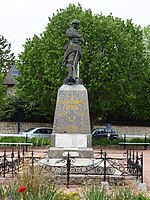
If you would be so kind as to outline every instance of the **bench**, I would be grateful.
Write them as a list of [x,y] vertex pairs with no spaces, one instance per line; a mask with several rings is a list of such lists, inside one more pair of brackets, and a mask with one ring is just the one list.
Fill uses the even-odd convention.
[[25,147],[23,146],[26,146],[26,151],[27,153],[27,148],[28,146],[32,146],[34,144],[32,143],[19,143],[5,142],[0,142],[0,145],[8,145],[6,146],[10,145],[21,146]]
[[[119,142],[119,145],[123,145],[124,146],[124,150],[125,149],[127,145],[140,145],[144,146],[144,150],[146,150],[148,145],[150,145],[150,143],[147,142],[147,138],[150,138],[148,136],[144,135],[123,135],[124,142]],[[129,139],[134,138],[142,138],[145,140],[142,142],[132,142],[126,141],[127,138],[131,138]]]
[[144,146],[144,150],[146,150],[148,145],[150,145],[150,143],[144,143],[146,142],[140,143],[126,142],[119,142],[119,145],[123,145],[124,146],[124,150],[125,149],[127,145],[140,145]]

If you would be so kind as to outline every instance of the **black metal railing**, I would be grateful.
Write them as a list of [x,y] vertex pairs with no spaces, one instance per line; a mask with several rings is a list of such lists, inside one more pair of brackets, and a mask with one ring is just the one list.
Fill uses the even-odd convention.
[[[122,156],[122,154],[118,157],[111,156],[107,153],[101,149],[98,153],[97,151],[96,157],[92,160],[91,158],[90,164],[77,166],[76,163],[76,158],[71,155],[69,151],[68,152],[66,156],[61,159],[57,161],[57,163],[61,162],[64,164],[53,166],[48,165],[44,167],[46,170],[55,172],[55,175],[60,176],[66,176],[67,183],[66,184],[69,188],[71,174],[76,176],[81,175],[88,177],[97,177],[104,181],[110,181],[111,177],[115,177],[115,181],[118,182],[118,180],[124,180],[126,175],[127,177],[132,176],[134,177],[142,183],[143,183],[143,153],[139,154],[138,152],[130,151],[125,152]],[[18,171],[20,171],[20,169],[24,164],[26,158],[27,160],[27,153],[23,147],[23,150],[18,149],[15,152],[13,148],[11,152],[6,152],[5,148],[2,154],[1,152],[0,159],[0,177],[1,177],[5,178],[7,173],[13,177],[15,176]],[[29,156],[28,158],[32,168],[34,167],[34,163],[38,164],[38,162],[36,162],[35,155],[33,151],[31,151]],[[40,158],[36,159],[39,160]]]
[[53,169],[52,170],[57,174],[64,175],[66,175],[67,183],[67,187],[69,187],[70,175],[78,175],[95,176],[103,177],[102,179],[103,181],[107,181],[109,182],[112,177],[117,182],[124,180],[132,176],[136,178],[136,180],[140,180],[140,182],[143,182],[143,153],[139,156],[137,151],[136,156],[133,150],[133,152],[129,151],[125,152],[122,157],[110,157],[106,152],[101,149],[97,154],[98,154],[97,158],[93,163],[86,166],[78,166],[74,165],[76,161],[76,159],[70,155],[69,150],[66,157],[59,161],[60,162],[64,163],[64,165],[58,166],[52,169],[51,167],[49,170]]
[[136,177],[136,179],[141,181],[142,184],[143,182],[143,153],[142,153],[139,155],[138,151],[134,152],[136,151],[127,151],[127,169],[132,176]]
[[13,177],[17,172],[18,171],[19,171],[21,163],[21,160],[20,151],[16,152],[15,153],[13,148],[12,151],[7,153],[6,150],[4,150],[3,155],[0,156],[0,176],[4,178],[6,177],[6,174],[11,174]]

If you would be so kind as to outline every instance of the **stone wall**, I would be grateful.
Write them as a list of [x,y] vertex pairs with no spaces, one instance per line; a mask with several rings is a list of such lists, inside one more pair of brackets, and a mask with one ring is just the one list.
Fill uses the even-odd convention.
[[117,131],[119,135],[125,134],[132,135],[138,135],[136,134],[141,135],[148,135],[150,138],[150,127],[133,126],[113,126],[113,129]]
[[[133,126],[115,126],[114,124],[113,129],[120,135],[124,135],[124,134],[128,135],[126,134],[131,135],[138,135],[136,134],[141,135],[148,135],[150,138],[150,127]],[[96,126],[93,128],[104,127],[102,126]]]
[[[17,133],[18,131],[18,126],[17,122],[0,122],[0,134],[8,134]],[[27,122],[21,122],[20,125],[20,131],[22,132],[31,128],[36,127],[52,127],[52,124],[48,123],[43,123]]]
[[[145,134],[149,136],[150,138],[150,127],[133,126],[113,126],[113,129],[117,131],[119,135],[126,134],[136,134],[145,135]],[[0,134],[6,134],[13,133],[17,133],[18,128],[17,123],[18,122],[0,122]],[[27,122],[21,122],[20,125],[20,131],[24,131],[30,128],[35,127],[52,127],[52,124],[48,123],[43,123]],[[96,126],[93,128],[101,127],[103,126]]]

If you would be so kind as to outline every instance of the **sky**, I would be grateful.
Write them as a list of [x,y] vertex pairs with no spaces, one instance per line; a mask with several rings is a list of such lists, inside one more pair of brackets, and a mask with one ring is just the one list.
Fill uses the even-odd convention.
[[17,59],[18,54],[23,51],[23,46],[22,46],[25,42],[27,38],[33,38],[34,34],[38,35],[44,31],[48,23],[48,17],[52,17],[52,14],[55,13],[57,9],[61,8],[65,8],[69,6],[69,3],[77,5],[79,1],[83,9],[91,9],[94,14],[101,13],[106,16],[112,13],[113,16],[121,18],[124,20],[128,19],[132,19],[133,23],[141,26],[142,27],[150,25],[150,0],[0,0],[0,35],[3,35],[11,45],[12,52],[15,53]]

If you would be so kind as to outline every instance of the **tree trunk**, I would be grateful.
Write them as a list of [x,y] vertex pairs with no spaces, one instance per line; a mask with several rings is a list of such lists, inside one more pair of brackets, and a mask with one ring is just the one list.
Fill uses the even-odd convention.
[[93,130],[94,126],[97,121],[98,117],[98,114],[96,113],[90,112],[90,118],[91,128],[91,132]]

